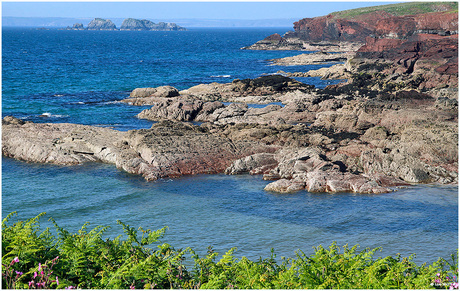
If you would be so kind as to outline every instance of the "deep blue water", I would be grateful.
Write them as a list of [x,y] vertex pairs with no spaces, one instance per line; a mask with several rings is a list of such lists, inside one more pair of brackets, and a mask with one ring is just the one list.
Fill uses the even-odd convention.
[[[251,258],[268,257],[272,246],[279,256],[293,256],[297,248],[311,254],[312,247],[337,241],[339,245],[358,244],[362,247],[384,247],[379,256],[416,253],[418,262],[431,262],[440,257],[447,257],[458,248],[458,187],[415,186],[385,195],[331,194],[314,194],[303,191],[293,194],[276,194],[262,191],[267,182],[259,176],[205,175],[146,183],[142,178],[119,171],[113,165],[95,164],[67,167],[26,163],[2,158],[2,217],[15,210],[20,214],[16,219],[26,219],[45,211],[62,226],[76,232],[87,220],[93,225],[112,225],[107,235],[113,237],[123,232],[116,224],[117,218],[132,226],[155,229],[170,226],[164,241],[178,247],[190,246],[199,252],[205,252],[207,246],[212,245],[221,253],[233,247],[238,247],[237,255]],[[112,127],[121,130],[151,127],[151,122],[134,118],[144,107],[135,107],[120,103],[134,88],[171,85],[181,90],[200,83],[229,82],[236,78],[253,78],[280,70],[290,72],[310,70],[311,66],[287,67],[269,66],[268,59],[296,55],[297,51],[248,51],[239,49],[274,33],[285,33],[287,28],[241,29],[194,29],[184,32],[65,31],[3,28],[2,41],[2,116],[10,115],[38,122],[70,122]],[[322,88],[329,83],[316,78],[301,80]],[[46,218],[42,220],[43,225],[50,225]],[[40,117],[44,113],[49,113],[51,117]]]
[[[281,33],[287,32],[287,28],[241,29],[194,29],[184,32],[108,31],[75,31],[4,28],[2,39],[2,72],[3,116],[11,115],[37,122],[66,122],[112,126],[121,130],[143,127],[150,127],[151,123],[137,120],[133,117],[144,108],[136,108],[115,102],[127,97],[132,90],[138,87],[155,87],[163,85],[171,85],[181,90],[203,83],[218,82],[225,83],[237,78],[254,78],[281,70],[290,72],[310,70],[321,66],[297,66],[293,67],[269,66],[269,59],[297,55],[297,51],[252,51],[239,49],[276,32]],[[308,78],[305,82],[321,87],[336,82],[321,80],[317,78]],[[51,113],[51,118],[39,117],[44,113]]]

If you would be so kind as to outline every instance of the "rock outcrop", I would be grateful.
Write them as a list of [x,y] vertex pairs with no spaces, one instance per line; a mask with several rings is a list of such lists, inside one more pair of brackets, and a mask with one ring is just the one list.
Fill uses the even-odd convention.
[[137,88],[132,91],[129,98],[123,100],[121,101],[133,105],[140,106],[145,105],[152,105],[156,104],[156,102],[160,101],[165,97],[175,97],[180,95],[178,90],[171,86],[162,86],[154,88]]
[[245,103],[257,103],[264,104],[281,101],[279,97],[291,92],[308,92],[314,90],[314,86],[302,83],[294,79],[279,75],[269,75],[253,79],[236,79],[229,83],[220,83],[200,84],[179,92],[174,88],[170,86],[162,86],[155,88],[138,88],[132,91],[129,98],[121,101],[135,105],[153,105],[160,100],[156,97],[175,97],[179,95],[184,98],[206,101],[238,102]]
[[71,27],[67,27],[66,30],[85,30],[85,28],[84,28],[82,23],[76,23]]
[[96,18],[90,22],[87,26],[87,30],[117,30],[116,26],[111,20],[99,18]]
[[260,152],[274,152],[274,148],[252,142],[242,141],[233,142],[227,138],[209,134],[205,128],[176,122],[167,121],[153,125],[151,129],[136,130],[121,132],[109,129],[75,124],[48,124],[26,123],[12,117],[4,117],[2,125],[2,154],[8,157],[33,162],[67,165],[79,164],[87,162],[102,162],[114,164],[119,168],[130,173],[142,175],[147,180],[153,180],[166,177],[177,177],[183,175],[221,173],[236,159]]
[[172,23],[167,23],[163,22],[155,23],[151,21],[144,19],[140,20],[138,19],[128,18],[123,21],[123,22],[120,28],[120,30],[127,30],[150,31],[185,31],[186,29],[177,25],[178,24]]

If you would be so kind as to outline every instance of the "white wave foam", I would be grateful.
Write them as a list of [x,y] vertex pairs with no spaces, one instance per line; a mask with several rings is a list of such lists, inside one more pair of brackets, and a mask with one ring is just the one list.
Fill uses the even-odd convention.
[[218,78],[229,78],[232,76],[230,75],[214,75],[209,77]]
[[69,115],[60,115],[56,114],[55,116],[54,114],[47,112],[45,112],[40,115],[39,116],[39,117],[50,118],[60,118],[69,117]]

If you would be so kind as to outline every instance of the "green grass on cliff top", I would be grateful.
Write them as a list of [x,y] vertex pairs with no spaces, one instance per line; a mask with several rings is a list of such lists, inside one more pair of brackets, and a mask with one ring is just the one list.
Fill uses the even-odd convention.
[[408,2],[406,3],[402,3],[369,7],[346,10],[338,12],[331,13],[335,18],[339,18],[350,19],[362,15],[370,13],[377,11],[384,11],[394,16],[413,15],[434,12],[458,12],[458,2]]

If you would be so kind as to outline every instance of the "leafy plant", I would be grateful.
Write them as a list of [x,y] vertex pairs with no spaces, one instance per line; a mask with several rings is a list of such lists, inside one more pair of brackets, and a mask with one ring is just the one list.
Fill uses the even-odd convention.
[[[34,218],[9,225],[8,220],[16,213],[12,213],[2,221],[2,261],[7,263],[2,264],[2,288],[131,289],[177,289],[181,288],[192,289],[200,288],[209,289],[333,289],[412,289],[443,288],[458,289],[458,253],[451,256],[450,260],[441,259],[430,265],[423,264],[419,266],[413,262],[415,255],[403,259],[401,255],[373,258],[380,248],[358,251],[358,245],[350,248],[347,244],[341,248],[334,242],[327,249],[320,245],[314,248],[314,254],[308,256],[299,249],[294,257],[277,259],[273,249],[269,258],[263,258],[253,261],[245,257],[239,259],[233,254],[238,250],[234,247],[220,257],[210,246],[205,257],[200,257],[195,251],[189,248],[182,250],[160,241],[165,233],[166,227],[156,231],[140,228],[136,229],[118,221],[127,237],[123,240],[121,235],[113,239],[104,239],[103,234],[109,227],[98,226],[89,231],[87,222],[77,233],[71,233],[61,227],[53,220],[56,231],[54,236],[48,228],[39,234],[39,219],[45,215],[43,213]],[[185,261],[189,255],[193,261],[193,267],[188,271]]]

